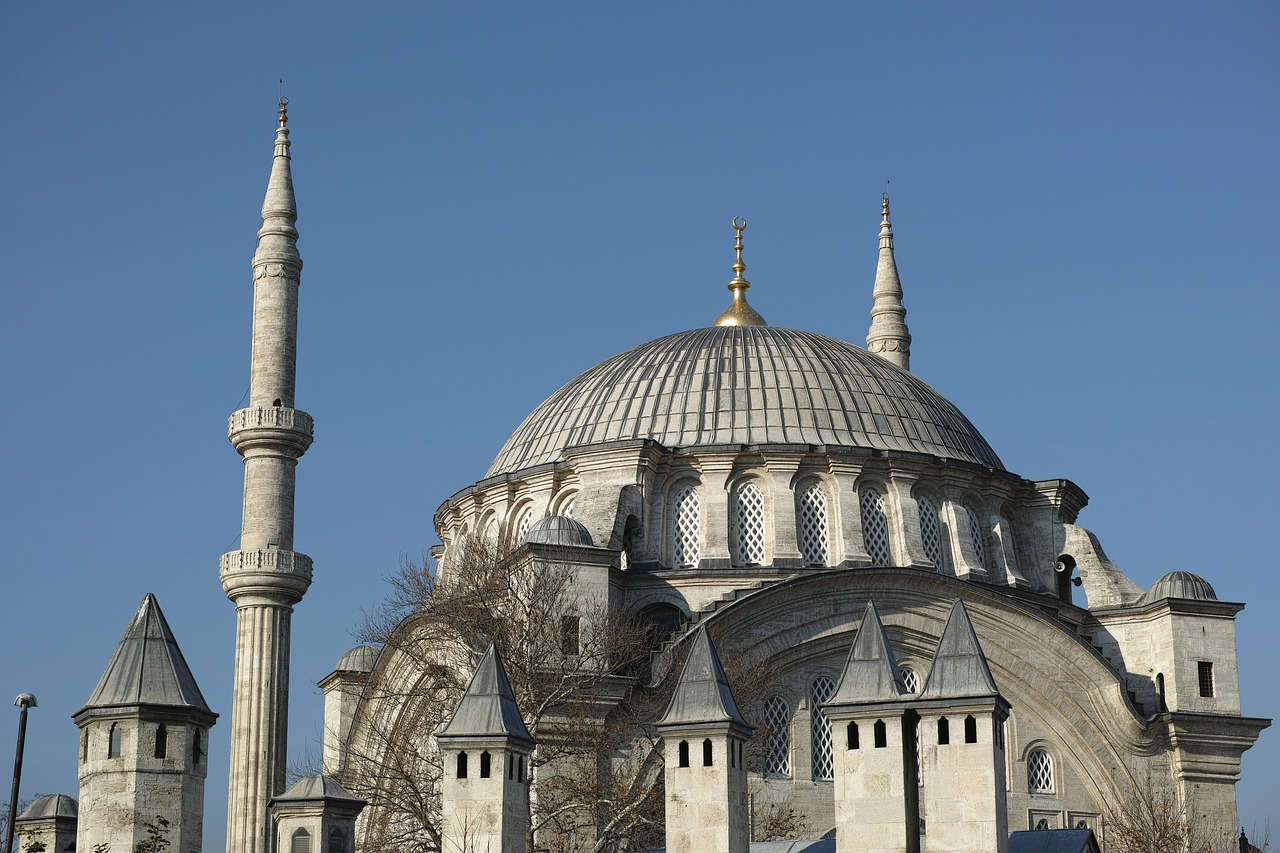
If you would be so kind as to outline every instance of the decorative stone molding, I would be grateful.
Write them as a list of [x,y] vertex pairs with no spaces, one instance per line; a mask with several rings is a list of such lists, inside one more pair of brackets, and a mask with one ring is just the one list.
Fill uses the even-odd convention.
[[279,406],[242,408],[231,414],[228,421],[228,438],[239,453],[248,445],[264,443],[282,444],[291,448],[299,457],[307,450],[313,441],[314,424],[311,415],[301,410]]
[[242,571],[262,571],[279,572],[298,575],[310,580],[314,561],[308,556],[298,552],[274,549],[266,550],[239,550],[223,554],[220,560],[220,575]]
[[296,282],[300,279],[301,263],[262,262],[254,265],[254,279],[255,283],[265,278],[287,278]]
[[297,603],[311,584],[313,564],[310,557],[294,551],[267,549],[263,550],[242,550],[225,553],[220,560],[220,580],[225,591],[234,601],[243,595],[260,595],[278,604],[282,598],[286,604]]

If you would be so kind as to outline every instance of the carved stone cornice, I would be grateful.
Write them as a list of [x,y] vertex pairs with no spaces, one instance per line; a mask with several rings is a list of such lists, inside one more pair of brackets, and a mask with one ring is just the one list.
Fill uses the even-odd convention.
[[235,449],[243,455],[246,449],[261,445],[275,445],[295,456],[301,456],[313,442],[314,421],[306,411],[279,406],[242,408],[230,414],[228,422],[228,436]]

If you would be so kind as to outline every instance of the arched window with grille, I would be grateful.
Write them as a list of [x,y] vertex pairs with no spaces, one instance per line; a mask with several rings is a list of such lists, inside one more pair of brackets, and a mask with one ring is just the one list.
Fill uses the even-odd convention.
[[860,488],[860,506],[863,530],[864,544],[874,566],[889,566],[893,564],[889,540],[889,530],[884,496],[876,487],[867,485]]
[[812,731],[811,738],[813,779],[818,780],[833,780],[833,770],[832,725],[823,712],[823,706],[834,693],[835,687],[832,679],[823,676],[816,678],[810,688]]
[[920,692],[921,685],[919,675],[910,666],[902,666],[900,669],[903,679],[904,686],[907,692],[915,694]]
[[109,730],[108,739],[108,758],[118,758],[121,756],[122,742],[122,731],[118,723],[112,723]]
[[943,540],[938,510],[933,500],[926,496],[917,496],[917,500],[921,529],[921,537],[926,556],[931,560],[938,571],[943,571],[945,567],[943,556],[942,544]]
[[765,704],[765,725],[767,736],[764,770],[767,775],[790,776],[790,753],[791,747],[790,726],[791,712],[787,701],[781,696],[775,695],[768,698]]
[[979,564],[985,569],[989,566],[985,534],[980,515],[977,509],[967,505],[965,509],[968,520],[971,542]]
[[748,481],[736,487],[732,494],[732,513],[734,532],[732,539],[734,546],[734,566],[755,566],[763,564],[765,559],[764,497],[758,486]]
[[516,534],[515,542],[517,545],[522,544],[526,541],[529,531],[532,526],[534,519],[534,511],[532,505],[527,505],[520,509],[516,518],[515,532]]
[[797,528],[799,535],[800,547],[805,565],[819,567],[828,565],[828,553],[829,531],[826,496],[820,483],[811,482],[801,488],[797,496]]
[[1027,756],[1028,792],[1034,794],[1051,794],[1056,792],[1053,762],[1051,756],[1043,749],[1033,749]]
[[676,568],[685,568],[696,567],[699,561],[701,530],[701,513],[700,496],[696,485],[690,484],[682,487],[677,493],[674,504],[673,563]]
[[290,853],[311,853],[311,837],[309,832],[305,829],[299,828],[293,834],[291,838],[290,849]]

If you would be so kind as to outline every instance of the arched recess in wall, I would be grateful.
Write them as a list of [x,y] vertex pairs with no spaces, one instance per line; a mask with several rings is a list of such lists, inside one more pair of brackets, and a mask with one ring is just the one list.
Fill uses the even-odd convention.
[[830,527],[826,489],[821,479],[811,477],[800,482],[795,491],[797,540],[805,567],[824,567],[829,565],[830,541]]
[[926,556],[933,562],[936,570],[941,573],[953,574],[949,558],[950,538],[942,518],[942,501],[935,493],[926,489],[918,489],[915,494],[920,522],[921,539]]
[[871,560],[873,566],[894,566],[894,561],[891,547],[890,526],[886,496],[887,491],[883,485],[874,481],[861,481],[858,485],[859,504],[863,530],[864,547]]
[[673,485],[670,502],[670,532],[671,568],[695,568],[699,565],[702,537],[702,501],[699,483],[694,480],[685,480]]
[[729,539],[733,566],[750,567],[764,565],[767,559],[766,518],[766,502],[764,492],[754,478],[744,478],[733,484],[730,495],[730,534]]

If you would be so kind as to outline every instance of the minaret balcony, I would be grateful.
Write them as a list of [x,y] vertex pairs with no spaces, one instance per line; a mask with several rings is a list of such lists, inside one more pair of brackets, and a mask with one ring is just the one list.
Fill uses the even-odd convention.
[[312,417],[304,411],[280,406],[241,408],[230,415],[228,425],[228,437],[237,451],[243,453],[243,448],[255,445],[277,445],[294,451],[300,457],[312,443],[314,425]]
[[272,549],[241,550],[224,553],[220,560],[220,579],[226,593],[233,598],[243,594],[258,592],[272,598],[278,597],[282,594],[293,603],[300,599],[311,583],[313,566],[311,557],[298,552]]

